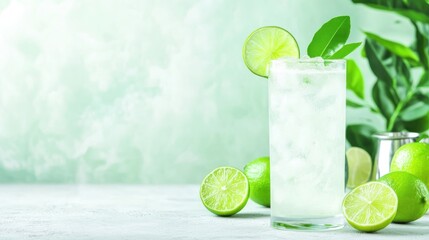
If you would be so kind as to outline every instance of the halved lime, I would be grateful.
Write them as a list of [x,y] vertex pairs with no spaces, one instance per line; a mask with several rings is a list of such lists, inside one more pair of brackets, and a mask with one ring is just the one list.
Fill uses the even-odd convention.
[[357,187],[348,194],[346,196],[343,201],[343,214],[350,225],[358,230],[366,232],[374,232],[382,229],[389,225],[393,220],[396,214],[398,205],[398,199],[394,190],[387,185],[379,182],[370,182]]
[[200,189],[200,197],[205,207],[214,214],[221,216],[229,216],[238,213],[247,203],[249,196],[249,185],[248,180],[244,173],[237,169],[232,167],[219,167],[207,175],[202,182]]
[[348,166],[348,174],[347,187],[352,189],[360,185],[369,181],[370,179],[372,167],[372,162],[371,157],[368,152],[361,148],[356,147],[352,147],[347,150],[346,155]]
[[266,26],[268,27],[263,27],[256,30],[250,34],[244,43],[242,53],[245,64],[254,74],[264,77],[268,77],[268,66],[271,60],[280,58],[281,57],[292,57],[299,58],[299,47],[294,37],[289,32],[282,28],[274,26]]

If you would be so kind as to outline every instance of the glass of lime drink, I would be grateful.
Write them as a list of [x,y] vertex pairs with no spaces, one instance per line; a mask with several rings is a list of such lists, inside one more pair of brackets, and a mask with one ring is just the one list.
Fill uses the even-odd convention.
[[344,178],[345,160],[345,134],[346,86],[346,60],[336,60],[285,58],[272,60],[268,71],[269,101],[269,127],[271,182],[271,223],[274,228],[298,230],[332,230],[342,228],[344,221],[341,212],[341,208],[345,186]]

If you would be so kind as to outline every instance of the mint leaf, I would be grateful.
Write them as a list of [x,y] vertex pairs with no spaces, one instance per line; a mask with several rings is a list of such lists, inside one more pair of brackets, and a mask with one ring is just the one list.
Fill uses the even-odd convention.
[[384,47],[394,54],[398,56],[406,59],[410,61],[411,62],[419,62],[419,58],[417,54],[414,51],[407,47],[399,43],[389,40],[383,38],[375,34],[368,32],[364,32],[367,37],[371,39],[376,41],[376,42]]
[[307,49],[307,53],[309,57],[321,57],[325,59],[331,56],[339,49],[344,45],[348,38],[350,33],[350,16],[340,16],[332,19],[325,23],[315,34]]
[[414,21],[419,21],[429,23],[429,4],[427,0],[351,0],[355,3],[361,3],[374,8],[388,11],[393,12],[408,18]]
[[352,43],[343,45],[343,47],[336,52],[331,56],[330,55],[329,59],[342,59],[348,55],[352,52],[358,47],[361,45],[361,42],[355,42],[357,43]]
[[354,92],[359,98],[364,99],[364,82],[361,71],[354,60],[347,60],[347,89],[348,89]]

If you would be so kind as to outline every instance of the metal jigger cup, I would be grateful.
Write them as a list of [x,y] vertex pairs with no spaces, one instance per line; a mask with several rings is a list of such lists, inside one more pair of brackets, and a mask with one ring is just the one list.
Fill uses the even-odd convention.
[[390,167],[393,156],[397,149],[403,145],[409,143],[415,142],[419,136],[419,134],[414,132],[384,132],[378,133],[372,136],[377,139],[378,143],[377,151],[373,167],[373,172],[372,176],[374,179],[375,175],[377,179],[386,174],[390,172]]

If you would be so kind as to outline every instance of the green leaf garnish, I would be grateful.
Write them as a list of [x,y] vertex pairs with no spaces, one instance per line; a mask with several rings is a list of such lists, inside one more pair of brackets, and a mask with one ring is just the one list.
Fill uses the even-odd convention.
[[329,58],[331,56],[344,45],[348,38],[350,33],[350,16],[340,16],[332,19],[325,23],[315,34],[307,49],[307,53],[309,57],[321,57],[325,59]]
[[352,43],[343,45],[343,47],[341,48],[332,55],[333,56],[327,57],[330,59],[342,59],[348,55],[361,45],[361,42],[355,42],[357,43]]

